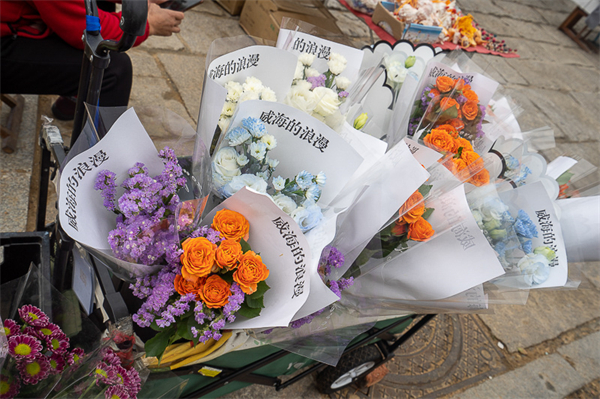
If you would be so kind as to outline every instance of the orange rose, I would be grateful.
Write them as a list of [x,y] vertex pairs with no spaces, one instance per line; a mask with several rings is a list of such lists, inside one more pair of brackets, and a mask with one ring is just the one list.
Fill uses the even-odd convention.
[[183,242],[182,247],[185,252],[181,255],[182,271],[182,275],[186,280],[190,280],[194,282],[201,277],[206,277],[211,271],[215,262],[215,253],[217,246],[204,237],[199,237],[195,238],[189,238]]
[[457,79],[455,82],[455,87],[454,85],[455,90],[463,90],[465,83],[466,82],[462,79]]
[[458,133],[455,127],[449,124],[444,124],[437,127],[435,128],[437,129],[446,131],[446,133],[447,133],[454,138],[458,137]]
[[455,119],[451,119],[445,123],[452,125],[458,132],[464,130],[464,125],[463,121],[457,118],[453,118]]
[[463,104],[462,108],[462,112],[465,118],[470,121],[474,120],[477,116],[479,112],[479,108],[477,104],[477,102],[470,100]]
[[453,107],[454,107],[458,110],[460,109],[460,105],[454,99],[449,97],[444,97],[440,102],[440,108],[444,111]]
[[479,99],[477,95],[474,91],[470,90],[464,90],[462,94],[470,101],[475,101],[473,102],[478,103],[479,101]]
[[187,280],[181,275],[177,275],[175,278],[174,283],[175,290],[182,296],[190,293],[197,293],[204,283],[205,278],[199,278],[195,281]]
[[433,94],[434,98],[440,96],[440,92],[437,89],[433,88],[430,90],[430,94]]
[[454,148],[454,140],[445,130],[432,129],[430,133],[424,138],[425,145],[431,148],[436,149],[440,151],[449,151],[451,152]]
[[455,83],[453,79],[445,76],[441,76],[436,79],[436,86],[437,88],[441,93],[445,93],[449,91],[453,88],[454,84]]
[[457,137],[459,138],[455,138],[456,147],[456,151],[454,152],[458,152],[458,150],[461,146],[463,149],[463,151],[473,151],[472,145],[471,144],[468,140],[461,137]]
[[408,239],[415,241],[425,241],[432,237],[435,232],[432,227],[430,223],[425,220],[424,218],[420,217],[414,223],[410,224],[408,232]]
[[247,251],[241,258],[237,270],[233,273],[233,280],[239,284],[243,292],[249,295],[253,293],[257,290],[257,284],[261,281],[266,280],[269,275],[269,271],[262,261],[261,257],[252,251]]
[[471,85],[469,84],[467,84],[463,86],[463,91],[467,90],[471,90]]
[[220,308],[228,303],[228,299],[231,294],[230,288],[230,284],[217,275],[212,275],[207,278],[205,284],[198,292],[198,294],[202,302],[209,308]]
[[452,172],[452,174],[459,178],[462,181],[466,180],[469,176],[469,171],[465,162],[465,161],[459,158],[452,158],[445,163],[446,168]]
[[471,177],[468,181],[470,183],[474,185],[479,187],[488,184],[490,180],[490,176],[488,171],[487,169],[483,169]]
[[249,224],[244,216],[237,212],[226,209],[218,211],[213,220],[212,228],[218,231],[227,239],[232,239],[238,241],[242,239],[247,239],[249,234]]
[[217,265],[221,268],[226,268],[230,270],[235,268],[240,257],[243,253],[241,245],[238,241],[229,239],[227,239],[222,241],[216,251],[216,261]]
[[422,216],[425,211],[425,207],[423,201],[423,195],[419,191],[415,191],[409,198],[401,207],[399,211],[400,216],[405,222],[410,223],[414,223],[418,218]]
[[408,231],[408,226],[409,226],[406,222],[398,220],[396,221],[395,221],[394,225],[391,230],[391,233],[396,236],[400,236],[404,234]]
[[472,173],[477,172],[484,167],[484,163],[482,158],[476,152],[463,150],[461,154],[461,158],[467,165],[469,169]]

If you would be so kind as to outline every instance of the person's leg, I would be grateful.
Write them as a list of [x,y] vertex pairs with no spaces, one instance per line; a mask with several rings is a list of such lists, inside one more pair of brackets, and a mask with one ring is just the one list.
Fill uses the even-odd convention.
[[[1,67],[0,81],[3,93],[28,94],[56,94],[64,96],[72,96],[77,94],[82,61],[83,52],[70,46],[55,35],[42,39],[16,38],[8,37],[2,38],[0,65]],[[123,53],[112,53],[110,65],[105,71],[100,97],[100,106],[126,106],[128,102],[132,83],[132,65],[128,56]]]

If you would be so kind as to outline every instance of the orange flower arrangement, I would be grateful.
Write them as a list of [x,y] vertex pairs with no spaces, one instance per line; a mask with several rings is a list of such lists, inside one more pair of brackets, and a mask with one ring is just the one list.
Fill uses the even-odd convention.
[[410,224],[415,222],[418,218],[422,216],[425,211],[425,206],[423,202],[423,195],[419,191],[415,191],[409,198],[402,206],[399,211],[401,219]]
[[425,145],[431,148],[436,149],[440,151],[447,151],[451,152],[454,150],[455,146],[454,138],[444,130],[440,129],[432,129],[431,133],[428,134],[424,139]]
[[468,100],[462,107],[462,113],[467,120],[472,121],[477,117],[479,112],[479,108],[476,101]]
[[440,76],[436,78],[436,82],[435,86],[441,93],[445,93],[450,91],[454,86],[455,85],[455,81],[451,78],[446,76]]
[[199,278],[194,281],[190,280],[186,280],[182,275],[176,275],[174,282],[175,290],[181,295],[185,295],[191,293],[195,293],[197,294],[200,289],[205,282],[205,278]]
[[432,237],[435,232],[430,223],[426,220],[420,216],[414,223],[410,224],[408,231],[408,239],[416,241],[426,241]]
[[228,209],[224,209],[217,212],[215,216],[211,227],[218,231],[227,239],[232,239],[238,241],[242,239],[247,240],[249,233],[249,224],[245,217],[237,212]]
[[447,110],[455,106],[458,111],[460,108],[460,106],[456,100],[452,98],[448,97],[444,97],[440,102],[440,109],[443,111]]
[[235,268],[239,260],[243,253],[241,245],[238,241],[229,239],[225,239],[227,240],[222,241],[216,251],[216,263],[221,269],[225,268],[231,270]]
[[222,307],[228,303],[228,299],[230,295],[230,285],[218,275],[214,274],[206,279],[205,283],[198,292],[199,297],[207,307],[213,309]]
[[196,238],[189,238],[182,243],[182,248],[184,252],[181,256],[182,269],[181,271],[184,278],[195,282],[199,278],[208,276],[211,272],[215,261],[215,254],[217,246],[204,237],[198,237]]
[[451,136],[456,139],[458,136],[458,132],[456,128],[453,125],[449,124],[445,124],[437,127],[435,129],[439,130],[443,130]]

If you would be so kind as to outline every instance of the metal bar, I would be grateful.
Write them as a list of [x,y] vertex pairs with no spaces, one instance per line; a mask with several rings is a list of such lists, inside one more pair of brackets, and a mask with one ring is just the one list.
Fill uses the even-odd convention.
[[42,140],[41,147],[42,147],[41,162],[40,189],[38,197],[38,202],[36,222],[36,231],[43,231],[45,228],[46,213],[47,209],[48,191],[51,160],[51,154]]
[[420,320],[405,333],[400,337],[398,339],[395,343],[389,346],[388,349],[392,354],[396,349],[410,338],[423,327],[432,319],[437,315],[433,314],[428,314],[423,316]]
[[276,392],[286,388],[291,385],[295,383],[309,375],[315,372],[317,372],[327,367],[328,365],[324,363],[318,363],[308,368],[303,372],[288,380],[286,382],[275,385]]

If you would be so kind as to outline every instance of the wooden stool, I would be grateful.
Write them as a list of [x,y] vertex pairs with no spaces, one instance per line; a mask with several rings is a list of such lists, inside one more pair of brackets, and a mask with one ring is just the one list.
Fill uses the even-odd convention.
[[[574,41],[583,49],[587,52],[590,52],[590,50],[584,42],[585,37],[587,37],[591,31],[587,26],[585,27],[578,33],[573,30],[573,28],[581,18],[588,18],[588,13],[581,8],[577,7],[565,20],[559,27],[558,29],[562,31],[567,35]],[[583,33],[588,29],[587,33]]]
[[1,143],[2,151],[10,154],[16,152],[18,138],[24,107],[24,97],[21,95],[9,95],[1,94],[1,101],[11,107],[7,122],[7,126],[1,126]]

